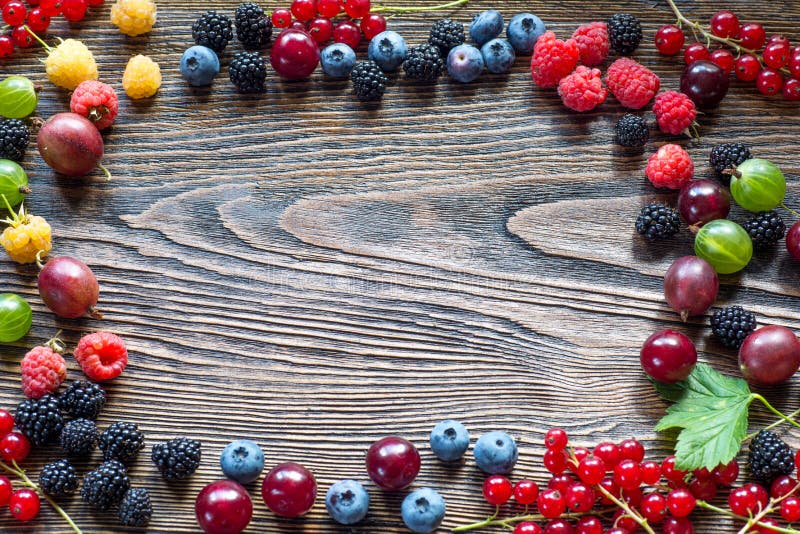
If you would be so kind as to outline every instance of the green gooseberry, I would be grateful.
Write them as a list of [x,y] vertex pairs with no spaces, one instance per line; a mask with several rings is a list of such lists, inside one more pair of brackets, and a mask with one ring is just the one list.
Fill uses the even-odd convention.
[[772,210],[781,204],[786,192],[786,179],[778,167],[766,160],[757,158],[753,158],[745,161],[732,172],[730,186],[731,193],[737,203],[748,211],[759,212]]
[[[20,165],[13,161],[5,159],[0,159],[0,195],[5,196],[10,206],[15,206],[21,203],[24,199],[26,194],[30,192],[28,185],[28,176]],[[4,205],[0,201],[0,206]]]
[[0,82],[0,116],[13,119],[21,119],[29,116],[35,111],[38,101],[37,91],[34,85],[29,79],[22,76],[11,76]]
[[6,343],[13,342],[18,340],[27,334],[31,327],[32,321],[32,311],[30,305],[22,298],[17,295],[9,293],[4,293],[0,295],[0,342]]
[[741,226],[734,222],[726,219],[718,219],[705,224],[700,229],[695,237],[694,248],[696,255],[705,260],[720,274],[729,274],[737,272],[744,268],[752,258],[753,248],[752,241],[749,235]]

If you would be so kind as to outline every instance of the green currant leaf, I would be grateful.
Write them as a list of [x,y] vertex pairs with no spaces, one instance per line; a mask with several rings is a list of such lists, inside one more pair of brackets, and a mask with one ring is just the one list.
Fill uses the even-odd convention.
[[742,440],[746,437],[749,406],[756,397],[750,390],[745,380],[724,376],[708,365],[698,364],[686,380],[673,384],[654,383],[654,387],[662,397],[675,403],[667,409],[667,414],[656,424],[655,431],[661,431],[676,428],[680,429],[675,450],[676,468],[688,471],[704,467],[710,469],[732,460],[740,450]]

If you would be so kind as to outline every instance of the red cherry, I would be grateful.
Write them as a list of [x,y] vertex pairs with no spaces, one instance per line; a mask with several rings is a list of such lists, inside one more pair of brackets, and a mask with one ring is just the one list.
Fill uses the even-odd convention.
[[62,0],[41,0],[40,5],[41,8],[45,14],[52,18],[61,15],[63,7],[62,4]]
[[341,9],[341,4],[340,0],[317,0],[317,12],[320,16],[328,18],[334,18],[340,13]]
[[534,481],[522,479],[516,483],[513,489],[514,498],[517,503],[526,506],[534,503],[538,497],[539,491],[538,485]]
[[770,96],[778,94],[782,89],[784,81],[782,75],[776,70],[769,68],[764,68],[759,74],[756,81],[756,86],[759,92],[765,95]]
[[660,27],[655,36],[655,45],[660,54],[670,56],[678,53],[683,47],[685,40],[685,36],[681,28],[673,24],[668,24]]
[[704,45],[700,43],[694,43],[686,48],[684,52],[684,60],[686,65],[690,65],[696,61],[703,60],[707,60],[710,55],[708,48]]
[[762,25],[757,23],[746,23],[740,28],[739,33],[740,45],[745,48],[752,50],[759,50],[764,44],[766,40],[766,34]]
[[[800,261],[800,222],[796,222],[788,231],[786,237],[786,248],[790,255],[796,260]],[[799,472],[800,472],[800,458],[796,458],[795,462]]]
[[0,36],[0,58],[5,58],[13,56],[14,46],[14,42],[12,38],[8,36]]
[[0,409],[0,438],[4,437],[12,431],[14,426],[14,418],[11,413],[5,410]]
[[513,489],[511,482],[505,476],[499,475],[493,475],[488,477],[484,481],[482,490],[485,500],[490,504],[496,506],[501,506],[508,502],[512,495]]
[[44,33],[50,25],[50,17],[46,15],[41,7],[37,7],[29,12],[27,18],[27,23],[31,30],[37,33]]
[[315,0],[292,0],[291,7],[290,5],[291,12],[297,20],[304,22],[311,20],[315,15],[317,11],[316,2]]
[[709,60],[721,67],[727,74],[731,73],[735,64],[735,59],[733,54],[728,49],[717,49],[710,53]]
[[37,516],[40,510],[40,500],[38,495],[35,491],[26,488],[14,492],[9,501],[9,506],[12,516],[19,521],[26,522],[31,520]]
[[78,22],[84,19],[85,17],[88,6],[86,0],[62,0],[62,14],[67,21],[72,22]]
[[361,30],[366,38],[370,40],[387,29],[387,21],[382,15],[373,13],[368,15],[362,19],[360,24]]
[[20,463],[26,459],[30,452],[31,445],[27,437],[18,432],[12,432],[0,439],[0,456],[5,462],[10,463],[13,461]]
[[14,0],[5,4],[2,10],[2,19],[10,26],[18,26],[24,23],[26,19],[27,11],[25,5],[19,1]]
[[11,498],[13,492],[13,488],[11,480],[8,477],[0,475],[0,507],[6,506]]
[[745,81],[752,81],[756,79],[761,69],[761,65],[757,57],[752,54],[744,54],[735,60],[735,73],[738,80]]
[[645,341],[640,352],[640,362],[645,373],[653,379],[660,382],[671,383],[677,382],[686,378],[694,367],[697,360],[697,353],[693,343],[688,337],[677,331],[666,329],[654,333]]
[[711,32],[718,37],[726,38],[737,37],[740,30],[740,26],[738,18],[731,10],[723,10],[716,13],[711,19]]
[[292,21],[292,15],[290,10],[284,8],[280,8],[273,11],[271,17],[272,23],[275,28],[288,28]]
[[252,517],[253,506],[249,495],[244,487],[235,481],[227,480],[222,480],[210,484],[204,487],[197,496],[195,504],[196,519],[206,534],[219,534],[238,533],[245,529]]
[[269,509],[274,513],[282,517],[292,518],[301,516],[307,513],[312,507],[316,498],[317,490],[316,480],[311,472],[301,465],[293,462],[287,462],[274,467],[267,475],[262,484],[262,498]]
[[361,38],[361,34],[359,28],[353,22],[345,20],[339,23],[335,28],[333,33],[334,41],[338,43],[342,43],[347,45],[354,50],[356,50]]
[[370,0],[342,0],[343,7],[348,16],[354,19],[360,19],[368,15],[371,8],[371,4]]
[[271,52],[270,61],[273,67],[279,75],[290,80],[306,78],[315,70],[319,62],[320,55],[318,45],[307,32],[290,28],[282,31],[273,44]]
[[411,484],[419,472],[421,464],[420,456],[415,446],[405,438],[390,436],[377,441],[370,446],[366,458],[366,465],[369,476],[381,488],[392,491],[400,490]]
[[20,48],[28,48],[33,45],[35,41],[29,32],[25,28],[24,26],[18,26],[11,31],[11,37],[15,45]]
[[333,31],[333,25],[330,19],[322,17],[316,17],[309,22],[308,27],[308,32],[315,41],[319,44],[323,44],[331,38]]
[[767,45],[762,54],[763,60],[766,66],[773,69],[779,69],[787,65],[789,60],[790,48],[788,44],[774,42]]

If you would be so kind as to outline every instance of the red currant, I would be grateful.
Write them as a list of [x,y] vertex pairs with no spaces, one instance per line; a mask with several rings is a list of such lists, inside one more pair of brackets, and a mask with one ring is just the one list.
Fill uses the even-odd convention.
[[607,470],[610,471],[620,462],[621,458],[620,449],[616,444],[609,442],[601,442],[593,449],[593,454],[603,460]]
[[374,442],[369,449],[366,458],[366,463],[368,474],[377,485],[386,490],[394,491],[403,489],[413,482],[420,470],[421,462],[419,452],[413,444],[404,438],[394,436],[390,436]]
[[639,507],[643,498],[643,493],[641,489],[637,487],[632,489],[621,489],[621,496],[624,501],[632,507],[637,508]]
[[26,488],[15,491],[9,501],[9,506],[12,516],[18,520],[24,522],[30,521],[37,516],[40,510],[40,500],[38,495],[35,491]]
[[578,466],[577,473],[580,478],[584,483],[592,485],[598,484],[605,477],[606,467],[602,459],[594,455],[590,455],[581,460]]
[[800,81],[796,78],[790,78],[785,81],[782,91],[782,93],[785,99],[791,101],[796,101],[800,100]]
[[765,517],[767,518],[762,518],[759,522],[763,524],[757,526],[755,532],[759,534],[778,534],[779,531],[769,527],[780,527],[779,523],[773,518]]
[[[604,489],[610,494],[616,497],[620,497],[620,488],[616,485],[611,477],[605,477],[598,485]],[[602,504],[609,505],[615,504],[612,500],[607,497],[604,493],[600,493],[600,501]]]
[[788,38],[781,34],[772,34],[767,41],[767,44],[777,43],[785,45],[790,47],[790,42]]
[[556,519],[549,522],[546,526],[544,532],[546,534],[574,534],[574,530],[568,520],[560,519]]
[[729,486],[733,484],[738,477],[739,473],[739,467],[738,463],[735,459],[727,464],[721,464],[712,471],[712,477],[718,485]]
[[583,447],[575,447],[573,450],[573,454],[575,461],[579,463],[582,459],[590,455],[591,453],[587,448]]
[[662,495],[658,493],[650,493],[643,498],[640,508],[641,513],[647,521],[653,524],[658,524],[666,517],[667,509],[667,499]]
[[581,513],[585,513],[592,509],[595,501],[595,493],[593,489],[586,484],[578,482],[569,487],[564,495],[567,506],[572,512]]
[[308,32],[315,41],[320,44],[323,44],[331,38],[333,31],[333,25],[330,19],[322,17],[316,17],[309,22],[308,27]]
[[782,475],[775,479],[770,486],[770,496],[775,499],[778,499],[793,493],[794,493],[799,481],[787,475]]
[[623,529],[628,532],[632,532],[636,531],[639,527],[638,523],[634,519],[628,515],[626,515],[625,511],[619,508],[615,513],[613,517],[612,522],[615,527]]
[[[10,57],[13,55],[14,47],[14,42],[12,38],[4,35],[5,36],[0,36],[0,59]],[[8,433],[6,432],[0,432],[0,436]],[[12,429],[13,427],[13,419],[12,421]]]
[[12,432],[0,439],[0,455],[4,461],[9,463],[13,461],[19,463],[25,460],[30,452],[31,445],[27,437],[18,432]]
[[641,477],[643,484],[653,485],[657,484],[661,477],[661,467],[659,463],[651,460],[649,461],[645,461],[640,464]]
[[771,43],[766,46],[762,54],[763,60],[766,66],[773,69],[780,69],[788,64],[790,49],[788,44],[778,43]]
[[512,484],[505,476],[499,475],[493,475],[485,478],[483,485],[483,494],[486,501],[490,504],[496,506],[501,506],[508,502],[512,495],[513,491]]
[[704,480],[710,477],[711,473],[707,468],[703,467],[703,468],[696,469],[692,471],[692,474],[698,479]]
[[745,81],[752,81],[756,79],[761,69],[761,65],[757,57],[752,54],[744,54],[735,60],[735,73],[738,80]]
[[67,21],[72,22],[78,22],[84,19],[85,17],[88,6],[86,0],[62,0],[62,14]]
[[29,12],[27,18],[27,23],[31,30],[37,33],[44,33],[50,25],[50,17],[44,13],[41,7],[37,7]]
[[739,32],[740,45],[746,49],[755,50],[759,50],[764,44],[766,40],[766,34],[762,25],[757,23],[747,23],[742,25]]
[[102,6],[104,2],[104,0],[87,0],[87,5],[91,7],[95,7]]
[[337,16],[341,10],[341,4],[340,0],[317,0],[317,13],[321,16],[327,18],[333,18]]
[[622,459],[629,459],[638,463],[644,459],[645,449],[643,445],[638,441],[634,439],[626,439],[619,443],[620,457]]
[[348,16],[354,19],[360,19],[369,14],[371,8],[371,4],[370,0],[342,0],[343,7]]
[[308,34],[308,29],[307,24],[298,20],[293,20],[290,25],[289,28],[294,30],[298,30],[304,33],[304,34]]
[[684,60],[686,65],[690,65],[695,62],[699,60],[707,60],[710,54],[708,48],[704,45],[700,43],[695,43],[688,46],[684,51]]
[[737,37],[740,30],[740,24],[737,16],[731,10],[723,10],[716,13],[711,19],[711,32],[718,37],[727,38]]
[[273,11],[271,17],[272,23],[275,28],[288,28],[292,21],[292,15],[290,10],[284,8],[280,8]]
[[661,468],[662,476],[668,480],[674,482],[682,482],[687,474],[687,472],[679,470],[675,468],[675,455],[670,455],[663,460]]
[[537,524],[533,522],[529,521],[518,523],[513,532],[513,534],[543,534],[542,528]]
[[24,23],[26,19],[27,11],[25,5],[19,1],[14,0],[5,4],[2,10],[2,19],[10,26],[18,26]]
[[569,487],[576,482],[570,475],[566,474],[560,474],[552,477],[548,483],[548,489],[555,489],[564,494]]
[[614,467],[614,482],[620,487],[627,490],[629,489],[633,489],[639,486],[641,482],[641,471],[639,466],[635,461],[626,459],[622,461]]
[[0,476],[0,507],[6,506],[8,504],[13,492],[12,482],[8,477],[4,476]]
[[333,32],[334,41],[338,43],[344,43],[354,50],[356,50],[361,38],[361,33],[359,28],[353,22],[345,20],[336,25]]
[[670,56],[678,53],[682,48],[685,41],[685,37],[683,31],[677,26],[673,24],[668,24],[660,27],[655,36],[655,45],[660,54]]
[[538,485],[533,481],[524,479],[519,481],[514,485],[513,492],[514,498],[517,503],[526,506],[530,505],[536,502],[539,492]]
[[618,527],[613,527],[605,531],[605,534],[631,534],[629,533],[632,532],[627,529],[622,528]]
[[567,468],[569,464],[569,459],[566,452],[562,449],[548,449],[544,452],[543,463],[544,467],[550,472],[557,475],[563,473]]
[[695,509],[696,503],[696,498],[688,489],[680,488],[671,491],[667,497],[667,504],[670,512],[673,517],[681,518],[687,516]]
[[716,482],[711,478],[699,479],[701,478],[695,478],[690,483],[688,487],[689,490],[696,499],[700,499],[706,501],[712,501],[716,496],[718,489]]
[[686,518],[680,518],[668,517],[662,526],[662,534],[693,534],[693,529],[691,521]]
[[365,37],[370,40],[387,29],[387,23],[386,18],[379,14],[372,13],[363,18],[360,25],[361,30]]
[[566,510],[566,503],[562,494],[558,490],[548,489],[541,492],[537,499],[537,506],[540,514],[547,519],[553,519],[558,517]]
[[291,462],[287,462],[274,467],[267,475],[262,484],[262,498],[269,509],[278,516],[290,518],[298,517],[307,513],[312,507],[316,498],[317,490],[316,480],[311,472],[299,464]]
[[551,428],[546,434],[544,440],[545,447],[548,449],[561,450],[565,449],[568,444],[568,434],[562,428]]
[[58,16],[62,13],[63,6],[62,5],[62,0],[41,0],[40,6],[44,13],[52,18]]
[[726,74],[730,74],[734,68],[735,62],[734,56],[728,49],[717,49],[710,53],[709,59],[714,63],[724,70]]
[[315,0],[292,0],[290,8],[292,13],[296,19],[302,22],[306,22],[312,19],[315,15],[317,11],[316,2]]
[[754,515],[764,508],[767,504],[769,500],[769,496],[766,490],[760,485],[753,483],[748,483],[741,487],[736,488],[731,491],[728,497],[728,504],[730,509],[734,514],[746,517],[750,515]]
[[30,33],[26,30],[24,26],[18,26],[12,30],[11,37],[15,45],[20,48],[28,48],[32,46],[35,42],[33,38]]
[[800,78],[800,46],[796,46],[791,48],[789,53],[788,66],[790,72],[792,76],[796,78]]
[[575,534],[603,534],[603,526],[601,520],[597,516],[589,515],[580,518],[575,525]]
[[756,86],[759,92],[765,95],[770,96],[777,94],[782,90],[784,80],[782,76],[778,71],[768,68],[764,68],[759,74],[756,81]]
[[800,497],[792,495],[783,500],[780,507],[780,516],[786,521],[790,523],[800,521]]

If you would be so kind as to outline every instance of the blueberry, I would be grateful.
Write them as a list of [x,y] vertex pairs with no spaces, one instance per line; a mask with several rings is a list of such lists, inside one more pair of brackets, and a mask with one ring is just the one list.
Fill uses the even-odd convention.
[[219,59],[214,51],[204,46],[195,45],[185,51],[181,58],[180,65],[180,71],[182,75],[188,82],[191,86],[205,86],[211,84],[215,76],[219,73],[220,67]]
[[384,31],[374,37],[370,42],[368,49],[368,57],[377,63],[380,68],[385,72],[393,72],[399,68],[406,56],[408,51],[406,43],[402,36],[393,31]]
[[506,433],[498,431],[483,434],[477,441],[473,450],[474,457],[477,464],[480,469],[489,474],[507,474],[512,470],[518,458],[518,450],[514,439]]
[[244,439],[233,441],[225,447],[220,458],[220,462],[222,470],[227,477],[236,481],[242,484],[246,484],[252,482],[258,478],[264,467],[264,454],[260,447],[255,443],[249,440]]
[[481,47],[481,51],[486,67],[490,72],[498,74],[507,72],[513,64],[515,60],[515,53],[513,48],[509,42],[504,39],[495,38],[486,43]]
[[447,58],[447,70],[451,77],[459,82],[466,83],[473,81],[481,75],[484,69],[484,60],[479,50],[471,45],[463,44],[451,49]]
[[545,33],[546,29],[545,25],[539,17],[529,13],[522,13],[514,16],[509,23],[506,33],[509,41],[518,54],[530,55],[538,38]]
[[[433,452],[440,460],[448,462],[460,459],[466,451],[469,445],[470,439],[468,430],[459,422],[452,420],[446,420],[437,424],[432,431],[430,437],[430,445]],[[453,76],[459,81],[471,81],[469,80],[463,80]],[[450,63],[450,58],[448,58],[448,67]],[[478,50],[470,46],[474,51]],[[481,58],[479,53],[477,58]],[[482,58],[481,60],[481,70],[482,68]]]
[[424,534],[432,532],[438,528],[444,518],[446,506],[444,500],[435,490],[428,488],[423,488],[413,492],[406,496],[401,505],[401,512],[403,520],[408,528],[415,533]]
[[331,77],[344,78],[349,76],[356,62],[356,54],[348,45],[341,43],[335,43],[322,50],[320,57],[321,65],[324,72]]
[[369,507],[370,500],[369,495],[361,483],[353,480],[342,480],[334,484],[328,489],[325,502],[329,515],[337,522],[344,525],[349,525],[357,523],[363,519],[366,515]]
[[500,12],[496,10],[487,10],[474,16],[469,28],[470,35],[474,42],[481,46],[492,39],[498,36],[502,32],[504,25],[504,21]]

